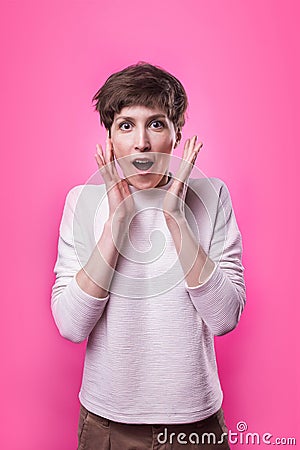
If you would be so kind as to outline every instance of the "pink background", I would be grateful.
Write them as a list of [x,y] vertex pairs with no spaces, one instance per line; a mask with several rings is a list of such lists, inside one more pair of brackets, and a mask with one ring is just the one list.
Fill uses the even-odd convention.
[[[235,431],[237,422],[246,421],[250,432],[271,433],[276,437],[296,437],[299,426],[299,355],[297,348],[299,321],[296,286],[299,279],[298,250],[296,243],[296,210],[299,203],[297,192],[299,135],[299,36],[296,29],[299,22],[299,2],[290,0],[180,1],[131,1],[4,0],[1,4],[1,87],[3,92],[1,105],[2,207],[2,257],[1,330],[2,335],[1,406],[1,448],[8,450],[75,450],[79,404],[77,396],[81,380],[85,344],[76,345],[61,338],[51,317],[50,300],[59,224],[66,193],[74,185],[84,183],[97,168],[94,160],[95,144],[103,141],[104,132],[100,130],[98,116],[91,107],[91,98],[110,73],[141,60],[160,65],[174,74],[183,82],[190,99],[189,118],[184,131],[184,140],[196,132],[205,144],[197,163],[206,175],[220,177],[228,185],[243,238],[245,274],[247,286],[247,305],[238,328],[228,335],[216,339],[217,356],[224,395],[224,409],[228,427]],[[233,445],[240,450],[249,446]]]

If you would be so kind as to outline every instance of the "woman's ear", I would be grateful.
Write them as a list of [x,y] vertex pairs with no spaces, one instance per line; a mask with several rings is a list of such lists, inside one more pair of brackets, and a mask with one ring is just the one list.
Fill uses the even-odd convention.
[[179,128],[176,133],[176,139],[174,147],[175,149],[178,146],[181,140],[182,136],[181,130]]

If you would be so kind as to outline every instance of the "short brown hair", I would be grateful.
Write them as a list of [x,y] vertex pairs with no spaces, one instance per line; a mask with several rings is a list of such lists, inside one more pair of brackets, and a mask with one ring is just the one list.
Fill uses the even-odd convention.
[[187,96],[184,87],[178,79],[160,67],[152,65],[141,60],[137,64],[129,66],[118,72],[111,75],[93,97],[95,109],[100,115],[100,123],[104,125],[107,130],[110,130],[114,119],[114,115],[120,113],[123,107],[138,105],[149,107],[149,108],[158,107],[166,113],[169,119],[173,122],[175,129],[181,129],[185,123],[185,114],[188,104]]

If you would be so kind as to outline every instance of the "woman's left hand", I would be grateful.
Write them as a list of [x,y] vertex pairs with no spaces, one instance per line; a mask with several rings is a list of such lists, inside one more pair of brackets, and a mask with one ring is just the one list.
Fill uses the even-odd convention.
[[166,220],[185,218],[184,211],[185,200],[187,189],[187,181],[197,157],[200,149],[203,145],[202,142],[196,144],[197,140],[197,136],[196,135],[189,139],[185,143],[181,163],[177,173],[176,174],[170,187],[167,191],[163,203],[163,210]]

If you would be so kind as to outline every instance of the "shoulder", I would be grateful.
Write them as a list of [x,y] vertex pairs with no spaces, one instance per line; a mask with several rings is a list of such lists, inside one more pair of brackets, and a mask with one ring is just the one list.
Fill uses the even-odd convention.
[[70,188],[66,195],[65,200],[65,204],[69,206],[74,209],[74,208],[84,204],[86,205],[91,205],[99,201],[102,197],[105,198],[106,192],[105,185],[103,184],[93,185],[95,184],[80,184],[82,185],[77,185]]
[[227,196],[229,193],[228,188],[224,180],[216,177],[203,177],[199,178],[190,178],[188,184],[189,188],[194,191],[197,196],[204,199],[210,199],[216,201],[218,201],[220,197]]
[[200,178],[190,178],[189,180],[189,184],[192,188],[201,189],[213,189],[215,190],[220,191],[224,185],[226,189],[227,187],[225,181],[219,178],[215,177],[202,177]]
[[218,210],[222,210],[226,215],[230,214],[232,207],[232,203],[231,196],[229,190],[225,181],[219,178],[215,177],[204,177],[200,178],[190,179],[188,184],[189,188],[188,202],[196,208],[199,207],[199,201],[204,205],[206,209],[211,215],[216,214]]
[[70,232],[71,234],[75,223],[82,225],[87,230],[90,225],[94,223],[97,211],[101,208],[102,216],[105,217],[108,209],[105,185],[96,185],[86,184],[84,185],[77,185],[69,189],[66,195],[62,218],[60,228],[60,232],[62,236],[69,236],[66,240],[70,240]]

